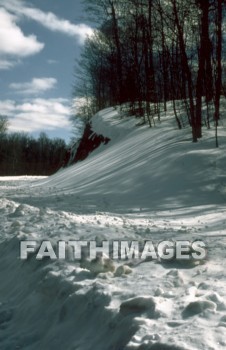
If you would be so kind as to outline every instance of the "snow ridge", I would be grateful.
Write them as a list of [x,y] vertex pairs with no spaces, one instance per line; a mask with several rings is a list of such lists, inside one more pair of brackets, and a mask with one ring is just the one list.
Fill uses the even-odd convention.
[[[190,129],[177,130],[169,105],[169,114],[162,116],[162,123],[152,130],[145,126],[136,127],[137,120],[120,116],[117,109],[110,108],[100,112],[93,119],[93,127],[96,132],[110,138],[111,142],[98,148],[85,160],[48,178],[37,179],[29,178],[0,178],[0,185],[0,231],[0,348],[4,350],[18,349],[29,350],[47,349],[116,350],[225,350],[226,304],[226,274],[224,264],[226,243],[225,218],[226,153],[225,130],[223,125],[219,128],[220,148],[215,150],[213,130],[206,131],[203,140],[197,144],[190,143]],[[145,260],[110,261],[102,258],[95,261],[49,260],[37,261],[33,253],[26,262],[19,259],[19,248],[21,239],[34,239],[40,242],[48,238],[55,247],[59,240],[96,240],[99,244],[105,240],[153,241],[158,242],[164,239],[204,239],[208,248],[207,260],[195,265],[180,261],[168,262]]]

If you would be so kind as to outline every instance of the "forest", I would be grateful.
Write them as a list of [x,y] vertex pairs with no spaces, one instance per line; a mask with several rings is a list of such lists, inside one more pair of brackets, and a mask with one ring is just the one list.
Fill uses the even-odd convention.
[[64,165],[66,154],[67,156],[67,147],[65,141],[59,138],[51,139],[42,131],[37,139],[26,133],[7,133],[7,128],[8,120],[5,116],[0,116],[0,176],[13,175],[51,175]]
[[[216,148],[218,144],[218,126],[220,122],[220,106],[221,96],[226,96],[225,37],[225,25],[226,0],[83,0],[85,16],[87,20],[95,24],[94,34],[88,37],[83,46],[80,58],[75,65],[75,81],[73,95],[74,115],[70,118],[78,129],[78,119],[89,125],[89,121],[94,114],[104,108],[111,106],[119,106],[123,115],[140,117],[139,125],[146,124],[153,128],[160,119],[161,112],[167,112],[167,102],[171,101],[177,127],[180,129],[189,125],[191,129],[191,141],[196,142],[202,137],[203,127],[215,129]],[[34,175],[50,175],[67,163],[68,150],[64,140],[58,139],[50,140],[44,132],[36,139],[27,134],[19,133],[7,133],[7,117],[1,116],[0,121],[0,175],[19,175],[23,174]]]
[[[193,143],[202,137],[202,127],[214,127],[216,131],[216,146],[218,146],[217,129],[220,118],[220,96],[226,94],[224,28],[225,30],[225,0],[88,0],[83,0],[88,19],[96,23],[95,34],[87,39],[80,60],[76,63],[75,72],[76,82],[74,90],[74,102],[76,109],[75,118],[79,117],[87,122],[95,112],[108,106],[119,105],[126,109],[125,113],[142,118],[142,123],[149,123],[150,127],[154,126],[156,118],[160,120],[160,111],[167,110],[167,101],[172,101],[177,125],[180,130],[184,125],[190,125]],[[186,120],[181,120],[180,114],[181,102],[186,113]]]

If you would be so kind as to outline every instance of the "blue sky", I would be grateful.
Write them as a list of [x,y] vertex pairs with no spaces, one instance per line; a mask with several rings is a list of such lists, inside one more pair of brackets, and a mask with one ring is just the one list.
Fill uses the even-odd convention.
[[86,36],[92,34],[92,28],[86,21],[84,17],[84,9],[80,0],[32,0],[28,1],[16,0],[0,0],[0,114],[10,116],[10,131],[21,131],[31,133],[36,137],[43,130],[51,137],[62,137],[68,141],[72,135],[72,128],[69,119],[71,113],[72,87],[75,83],[74,72],[75,59],[79,57]]

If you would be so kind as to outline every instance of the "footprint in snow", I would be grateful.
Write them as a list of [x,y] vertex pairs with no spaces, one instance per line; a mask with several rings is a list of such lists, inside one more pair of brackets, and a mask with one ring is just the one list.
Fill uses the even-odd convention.
[[20,217],[25,215],[25,211],[26,207],[25,206],[21,204],[21,205],[18,206],[14,212],[8,215],[8,217],[12,218],[16,217]]
[[8,308],[5,309],[1,307],[1,304],[0,307],[0,329],[5,329],[7,327],[8,323],[9,322],[10,322],[13,316],[13,310],[11,309],[6,309]]
[[214,302],[207,300],[199,300],[191,302],[185,307],[185,308],[182,313],[182,317],[185,319],[202,313],[207,310],[212,311],[216,311],[217,307],[217,306]]
[[156,311],[156,302],[154,298],[153,297],[143,296],[139,296],[141,297],[137,297],[129,299],[121,303],[120,308],[120,313],[124,316],[130,315],[133,314],[138,314],[147,313],[149,318],[150,318],[154,319],[158,317],[158,313]]

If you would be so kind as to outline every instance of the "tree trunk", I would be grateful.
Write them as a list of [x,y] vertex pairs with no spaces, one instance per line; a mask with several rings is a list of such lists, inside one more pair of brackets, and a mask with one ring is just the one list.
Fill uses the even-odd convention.
[[175,0],[171,0],[172,6],[173,4],[173,9],[175,20],[175,24],[177,28],[178,34],[178,39],[181,52],[182,67],[184,68],[185,73],[188,85],[188,91],[190,106],[191,121],[192,133],[193,142],[197,142],[196,123],[195,112],[195,108],[193,98],[193,89],[192,76],[188,61],[185,45],[183,33],[183,29],[182,28],[179,20],[176,2]]
[[113,28],[115,41],[117,54],[117,79],[119,86],[119,92],[118,101],[120,104],[125,101],[123,101],[123,86],[122,67],[122,60],[121,47],[120,40],[119,36],[118,23],[116,15],[115,8],[113,0],[109,0],[109,3],[111,8],[111,12],[113,24]]
[[215,127],[216,147],[220,146],[219,145],[218,140],[218,131],[217,133],[218,122],[220,118],[220,98],[222,82],[222,30],[222,1],[218,0],[217,11],[217,49],[216,56],[217,66],[216,70],[217,72],[216,85],[215,90],[216,88],[215,103]]
[[202,14],[201,15],[201,28],[200,39],[199,62],[196,87],[196,115],[197,135],[198,139],[202,137],[202,98],[204,91],[204,82],[206,76],[206,98],[209,102],[211,100],[212,92],[212,80],[211,75],[212,77],[211,60],[211,43],[209,37],[209,9],[210,5],[209,0],[199,0],[198,3],[201,9]]
[[215,119],[217,123],[220,118],[220,97],[222,82],[222,1],[218,0],[217,11],[217,40],[216,65],[217,63],[216,71],[217,75],[216,79],[216,83],[215,90],[216,88],[215,103]]

